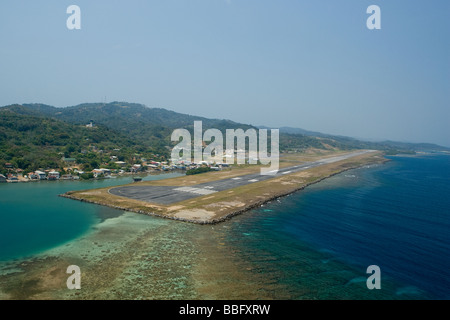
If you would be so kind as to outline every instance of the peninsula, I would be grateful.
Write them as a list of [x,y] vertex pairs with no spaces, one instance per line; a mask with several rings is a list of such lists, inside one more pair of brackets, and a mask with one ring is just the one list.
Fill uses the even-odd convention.
[[287,154],[280,158],[280,169],[276,175],[259,175],[260,165],[235,166],[230,169],[216,172],[210,172],[192,176],[185,176],[156,181],[145,181],[122,186],[69,192],[60,196],[68,198],[111,207],[118,209],[170,219],[202,224],[213,224],[218,223],[270,201],[302,189],[311,184],[316,183],[326,178],[347,170],[363,166],[387,161],[381,151],[367,150],[360,150],[351,152],[328,152],[320,154]]

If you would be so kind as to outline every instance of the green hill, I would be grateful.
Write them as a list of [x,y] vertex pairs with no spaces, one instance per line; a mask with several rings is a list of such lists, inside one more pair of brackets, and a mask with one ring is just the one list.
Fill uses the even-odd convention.
[[[28,104],[0,107],[0,172],[5,172],[4,163],[11,163],[17,168],[28,170],[52,168],[61,168],[68,165],[61,158],[73,158],[87,170],[100,166],[115,167],[111,159],[125,161],[129,164],[139,163],[141,157],[162,160],[169,158],[171,149],[174,143],[169,140],[175,128],[186,128],[192,132],[194,121],[200,120],[203,124],[203,129],[216,128],[223,132],[227,129],[238,129],[258,128],[250,125],[221,119],[212,119],[175,112],[160,108],[149,108],[140,104],[120,102],[110,103],[87,103],[69,107],[59,108],[43,104]],[[388,141],[382,142],[368,142],[346,137],[335,136],[293,128],[280,128],[280,151],[299,152],[312,148],[341,150],[360,149],[380,149],[388,153],[411,152],[418,150],[449,150],[442,147],[430,144],[412,144]],[[92,121],[94,125],[93,128],[85,126]]]
[[110,154],[117,154],[118,158],[130,160],[137,153],[150,154],[158,152],[151,148],[144,147],[125,135],[104,126],[99,126],[92,128],[88,128],[84,125],[76,125],[40,114],[21,106],[13,106],[12,108],[0,108],[0,172],[6,163],[12,163],[15,167],[29,171],[41,168],[61,168],[67,164],[61,158],[76,158],[78,163],[84,164],[85,170],[110,161]]

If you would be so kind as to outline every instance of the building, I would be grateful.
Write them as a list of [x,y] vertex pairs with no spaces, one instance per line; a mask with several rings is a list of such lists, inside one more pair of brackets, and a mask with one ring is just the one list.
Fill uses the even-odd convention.
[[19,181],[17,177],[18,176],[16,176],[12,174],[8,174],[8,178],[9,182],[17,182]]
[[92,173],[94,176],[96,178],[103,174],[103,171],[99,169],[96,169],[92,170]]
[[74,158],[67,158],[63,157],[62,160],[63,161],[69,163],[75,163],[76,161],[76,159]]
[[124,167],[128,164],[126,162],[122,161],[116,161],[115,164],[121,167]]
[[59,180],[60,178],[60,173],[55,171],[50,171],[52,172],[49,172],[48,176],[48,180]]
[[92,170],[92,174],[93,173],[95,178],[96,178],[102,175],[106,177],[106,176],[110,176],[111,175],[111,171],[110,169],[106,169],[102,168],[100,169],[96,169]]
[[132,171],[130,172],[138,172],[142,170],[142,166],[140,164],[136,164],[132,166],[130,170]]
[[37,176],[37,179],[42,180],[46,179],[46,175],[45,172],[39,171],[35,171],[35,175]]
[[28,177],[30,178],[28,179],[35,180],[39,179],[38,175],[35,173],[31,172],[32,173],[29,173]]
[[7,181],[7,179],[4,175],[0,174],[0,183],[6,183]]
[[101,170],[104,176],[110,176],[111,174],[111,170],[109,169],[102,168],[99,170]]

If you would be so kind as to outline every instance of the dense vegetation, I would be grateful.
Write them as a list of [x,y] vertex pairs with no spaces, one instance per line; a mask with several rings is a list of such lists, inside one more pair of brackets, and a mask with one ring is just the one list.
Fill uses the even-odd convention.
[[[164,160],[167,159],[168,153],[166,148],[152,148],[137,139],[133,139],[125,134],[101,125],[89,128],[84,125],[72,124],[64,121],[30,112],[23,107],[17,106],[11,109],[7,108],[0,109],[0,173],[6,174],[5,164],[10,163],[16,168],[22,169],[27,172],[39,169],[61,169],[71,165],[62,158],[71,158],[76,160],[70,162],[81,164],[81,169],[89,171],[100,166],[114,169],[118,168],[114,161],[125,161],[130,164],[139,163],[142,157]],[[22,110],[21,114],[15,111]]]
[[[170,151],[176,143],[170,141],[172,131],[177,128],[187,128],[192,134],[194,121],[199,120],[203,122],[203,129],[216,128],[223,132],[227,129],[238,129],[258,128],[228,120],[210,119],[178,113],[159,108],[148,108],[142,105],[122,102],[107,103],[92,103],[64,108],[58,108],[41,104],[12,105],[0,108],[0,173],[7,173],[5,163],[11,163],[13,167],[31,171],[38,169],[61,169],[70,165],[62,158],[72,158],[84,171],[89,171],[100,166],[112,169],[118,169],[115,161],[123,161],[130,165],[141,162],[142,158],[164,161],[170,158]],[[380,143],[366,142],[350,138],[326,135],[295,128],[280,128],[280,151],[297,152],[312,148],[317,149],[381,149],[391,154],[399,152],[412,152],[418,148],[427,149],[439,148],[434,145],[418,145],[388,141]],[[86,127],[93,120],[94,127]]]
[[190,169],[186,171],[186,175],[193,175],[208,172],[213,170],[209,167],[205,166],[203,167],[202,167]]

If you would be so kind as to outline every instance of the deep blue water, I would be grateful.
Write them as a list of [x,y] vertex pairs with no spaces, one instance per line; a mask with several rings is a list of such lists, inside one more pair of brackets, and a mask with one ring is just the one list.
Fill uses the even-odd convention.
[[[213,228],[223,234],[227,245],[236,247],[236,252],[253,266],[252,272],[264,275],[265,281],[260,290],[272,290],[274,297],[293,299],[368,299],[415,298],[450,299],[450,155],[427,155],[418,157],[390,157],[391,161],[385,164],[348,171],[311,186],[301,191],[236,217]],[[76,239],[102,220],[122,214],[117,210],[58,197],[57,195],[67,191],[103,187],[131,182],[131,177],[106,180],[82,182],[50,182],[0,185],[0,261],[31,255]],[[382,290],[368,290],[366,286],[366,268],[370,265],[377,265],[381,268]],[[170,176],[164,175],[146,178],[154,180]],[[209,228],[204,226],[191,226],[194,228]]]
[[[293,270],[314,264],[316,268],[321,268],[320,263],[335,260],[345,264],[359,276],[349,282],[361,282],[361,287],[365,287],[366,269],[369,265],[377,265],[381,268],[382,281],[388,279],[397,283],[386,298],[397,295],[401,299],[403,294],[416,294],[418,298],[450,299],[450,155],[428,155],[417,157],[391,157],[391,162],[370,168],[361,168],[343,173],[265,206],[232,222],[235,240],[248,254],[248,260],[256,254],[271,256],[267,261],[257,261],[263,272],[278,270],[283,280],[291,286],[297,282],[310,281],[316,285],[321,283],[310,273]],[[310,249],[323,253],[327,259],[304,253]],[[338,292],[332,297],[341,297]],[[339,281],[346,281],[343,275]]]

